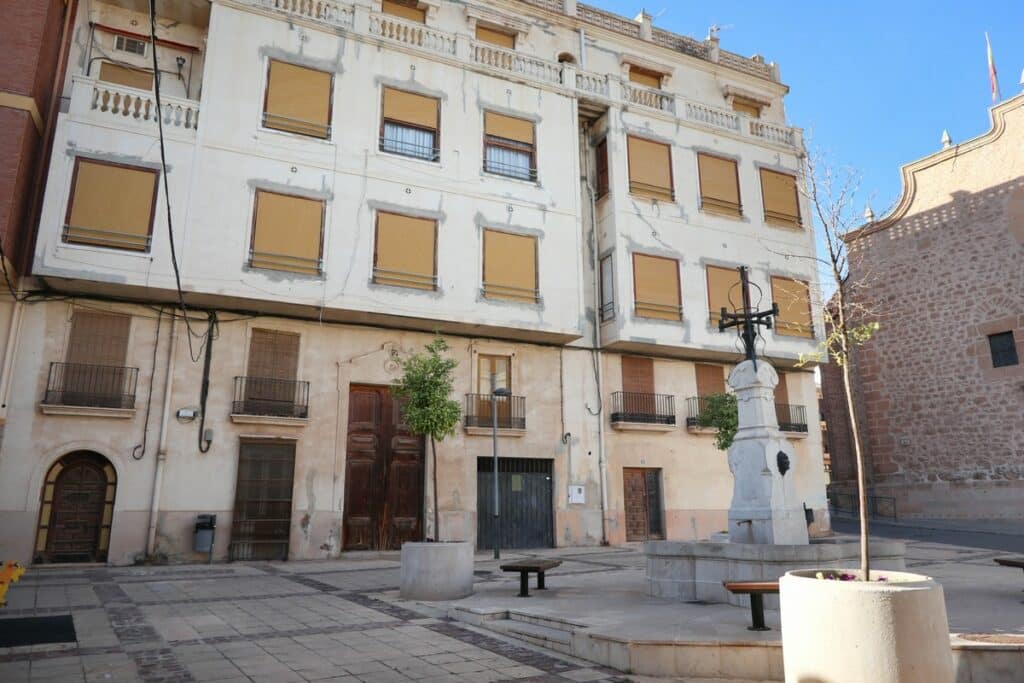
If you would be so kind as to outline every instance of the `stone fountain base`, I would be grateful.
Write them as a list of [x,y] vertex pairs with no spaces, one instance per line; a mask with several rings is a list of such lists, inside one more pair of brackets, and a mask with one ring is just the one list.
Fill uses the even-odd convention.
[[[834,539],[815,539],[810,544],[790,545],[749,544],[714,541],[679,542],[675,541],[649,541],[644,544],[648,595],[681,602],[701,601],[746,606],[750,604],[747,596],[730,594],[722,585],[722,581],[776,581],[788,571],[801,569],[852,568],[859,566],[859,543]],[[905,544],[900,541],[878,540],[870,543],[872,569],[901,570],[905,568]],[[764,607],[778,610],[778,596],[767,595]]]

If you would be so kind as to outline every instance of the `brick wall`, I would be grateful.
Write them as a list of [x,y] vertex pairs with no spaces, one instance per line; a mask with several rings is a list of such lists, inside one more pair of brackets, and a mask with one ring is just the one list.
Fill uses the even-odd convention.
[[[915,197],[904,217],[877,231],[864,230],[851,244],[851,299],[869,308],[882,327],[855,357],[857,394],[870,462],[870,479],[876,495],[895,496],[900,516],[945,517],[1024,517],[1024,391],[1024,366],[993,369],[986,335],[1012,330],[1024,361],[1024,188],[1024,96],[1016,107],[1007,108],[1005,131],[990,141],[929,165],[927,159],[917,164]],[[854,474],[848,427],[840,416],[845,410],[838,367],[822,368],[823,396],[829,413],[834,490],[850,490]]]

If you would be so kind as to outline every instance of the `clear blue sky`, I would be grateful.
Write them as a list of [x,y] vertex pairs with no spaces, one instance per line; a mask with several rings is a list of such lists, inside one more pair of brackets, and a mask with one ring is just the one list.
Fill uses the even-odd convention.
[[777,2],[726,0],[707,2],[672,0],[588,0],[592,4],[633,18],[643,6],[656,17],[654,25],[703,40],[711,23],[720,25],[720,47],[747,56],[757,53],[780,65],[783,81],[792,89],[786,100],[789,123],[813,133],[813,145],[825,149],[835,163],[852,166],[862,172],[861,203],[873,195],[872,205],[878,215],[899,198],[899,166],[939,149],[942,130],[947,128],[956,143],[987,131],[990,100],[984,33],[989,32],[1004,99],[1022,91],[1019,83],[1024,65],[1024,0],[784,0]]

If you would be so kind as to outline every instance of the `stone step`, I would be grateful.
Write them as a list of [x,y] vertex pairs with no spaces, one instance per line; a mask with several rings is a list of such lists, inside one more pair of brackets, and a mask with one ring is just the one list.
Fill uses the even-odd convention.
[[511,619],[487,621],[484,627],[528,643],[566,654],[572,654],[571,639],[571,633],[565,630],[553,628]]
[[571,633],[574,629],[587,628],[586,624],[572,621],[559,617],[551,615],[544,615],[516,610],[509,610],[507,618],[514,621],[518,621],[546,627]]

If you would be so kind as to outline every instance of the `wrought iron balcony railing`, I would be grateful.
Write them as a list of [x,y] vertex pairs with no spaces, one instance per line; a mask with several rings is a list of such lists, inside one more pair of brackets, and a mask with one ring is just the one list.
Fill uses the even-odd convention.
[[706,396],[687,397],[687,410],[686,425],[688,428],[699,427],[701,415],[708,409],[708,397]]
[[256,377],[241,377],[235,377],[232,413],[238,415],[298,418],[304,419],[308,417],[309,382]]
[[138,373],[138,368],[117,366],[72,363],[52,362],[50,368],[43,404],[52,405],[130,409],[135,408],[135,398]]
[[634,423],[668,425],[676,425],[676,418],[674,400],[675,396],[649,393],[621,392],[614,392],[611,396],[612,404],[611,423]]
[[777,403],[775,406],[780,431],[791,432],[808,433],[808,428],[805,406],[799,405],[781,404]]
[[475,427],[490,428],[494,426],[494,416],[497,416],[497,428],[502,429],[526,429],[525,402],[525,396],[503,396],[493,397],[494,401],[492,405],[492,396],[487,394],[467,394],[465,408],[465,427]]

